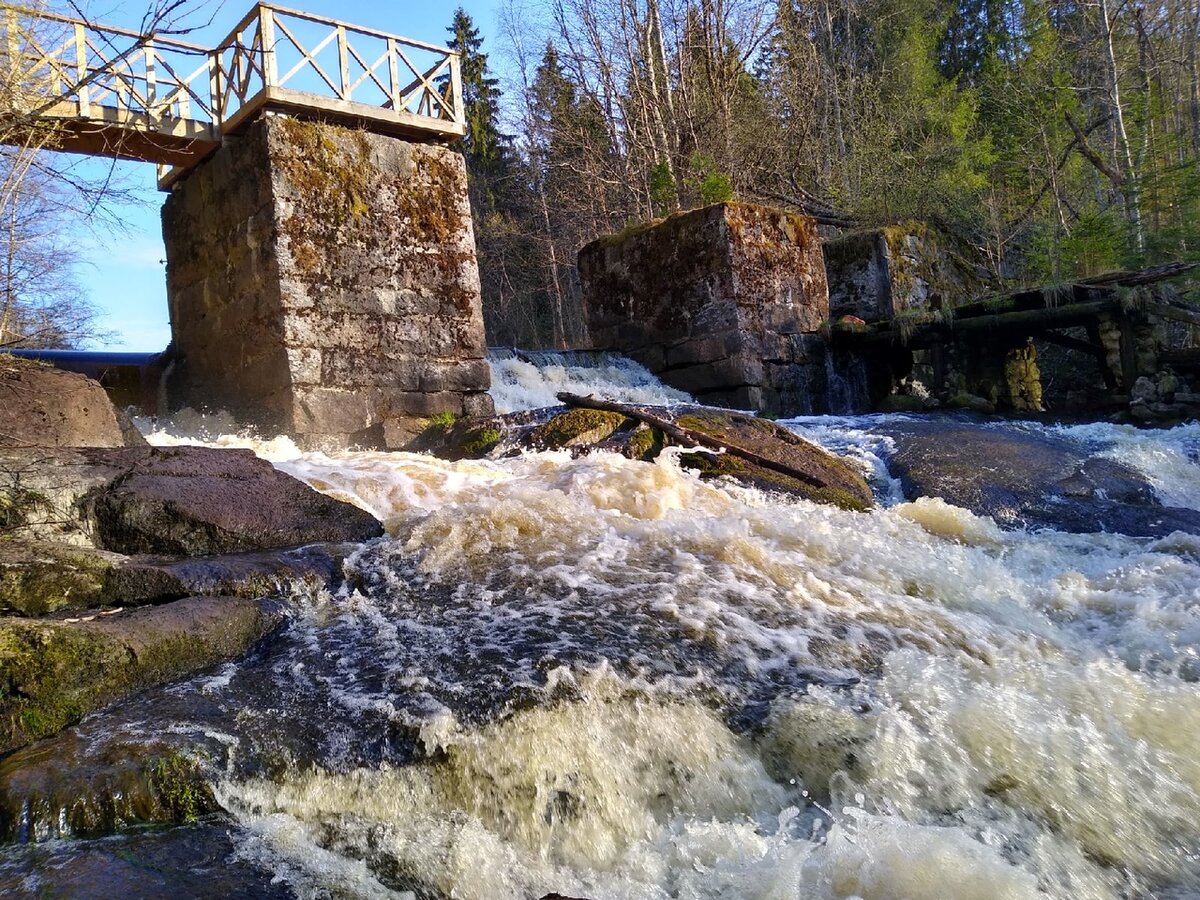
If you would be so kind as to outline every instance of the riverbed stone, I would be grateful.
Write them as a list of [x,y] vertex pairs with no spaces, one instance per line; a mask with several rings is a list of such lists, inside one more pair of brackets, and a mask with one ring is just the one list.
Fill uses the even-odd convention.
[[236,657],[283,622],[283,609],[273,602],[231,597],[196,597],[165,604],[79,620],[0,618],[0,755],[74,724],[88,713],[145,688],[199,671],[216,663]]
[[57,369],[42,363],[0,354],[0,447],[93,447],[112,448],[130,446],[144,446],[146,442],[124,413],[116,409],[100,384],[84,375]]
[[889,426],[883,431],[895,441],[896,453],[888,463],[894,475],[899,478],[908,500],[929,495],[992,518],[1004,527],[1048,528],[1075,533],[1114,532],[1136,537],[1162,537],[1177,531],[1200,533],[1200,511],[1164,506],[1142,475],[1116,461],[1095,457],[1090,448],[1068,439],[1014,429],[987,428],[970,420],[917,422],[910,420]]

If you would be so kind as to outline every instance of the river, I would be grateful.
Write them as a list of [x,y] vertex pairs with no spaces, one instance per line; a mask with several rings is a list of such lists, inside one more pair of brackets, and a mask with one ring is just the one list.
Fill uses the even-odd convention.
[[[881,508],[865,515],[698,480],[668,455],[652,465],[605,454],[574,459],[562,452],[456,464],[402,452],[301,453],[289,442],[223,434],[219,418],[152,427],[151,441],[245,445],[321,490],[360,504],[386,522],[389,536],[350,557],[351,587],[296,595],[287,632],[249,659],[92,717],[76,729],[83,746],[172,737],[201,759],[224,813],[190,826],[85,841],[57,839],[9,849],[0,858],[0,885],[35,896],[49,885],[86,883],[94,896],[134,883],[148,896],[539,898],[550,892],[581,898],[1180,898],[1200,896],[1200,536],[1134,537],[1009,529],[931,497],[908,503],[888,470],[890,416],[791,419],[784,425],[858,460],[871,473]],[[1200,424],[1153,432],[1111,425],[1059,426],[987,425],[1065,438],[1140,470],[1166,503],[1200,510]],[[685,400],[628,362],[535,357],[494,359],[497,404],[505,410],[544,404],[556,389],[610,391],[643,403]]]

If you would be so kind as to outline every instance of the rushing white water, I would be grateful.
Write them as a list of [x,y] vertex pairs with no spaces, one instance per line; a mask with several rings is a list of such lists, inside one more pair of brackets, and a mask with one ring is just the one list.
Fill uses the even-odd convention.
[[[302,454],[285,444],[242,438],[211,442],[248,445],[321,490],[355,501],[385,520],[390,534],[347,561],[352,587],[306,605],[293,626],[292,647],[270,665],[278,696],[315,696],[325,715],[308,726],[334,734],[323,760],[221,779],[217,796],[239,823],[240,854],[278,872],[301,896],[527,898],[553,891],[587,898],[1185,898],[1200,892],[1200,537],[1178,534],[1156,541],[1104,534],[1010,531],[932,497],[905,504],[885,476],[877,481],[888,502],[872,513],[854,513],[699,480],[667,454],[651,464],[603,453],[577,459],[560,452],[457,464],[405,453]],[[1166,501],[1200,508],[1197,426],[1150,433],[1099,425],[1053,430],[1144,471]],[[790,427],[881,469],[891,451],[879,417],[794,420]],[[377,758],[363,749],[394,726],[414,735],[413,759]],[[205,683],[214,696],[239,689],[239,674]],[[579,390],[596,390],[606,376],[592,373]],[[186,440],[160,429],[154,442]]]
[[491,394],[499,413],[558,405],[556,394],[563,391],[584,394],[595,392],[610,399],[623,402],[662,405],[691,401],[691,397],[683,392],[663,385],[649,370],[626,357],[610,353],[534,351],[493,351],[490,357],[492,380]]

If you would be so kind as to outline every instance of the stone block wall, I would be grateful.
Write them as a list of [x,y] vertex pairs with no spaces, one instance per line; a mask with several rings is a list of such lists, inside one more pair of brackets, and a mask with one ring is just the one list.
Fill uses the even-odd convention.
[[954,253],[951,240],[923,223],[909,222],[876,229],[853,231],[831,239],[823,247],[829,282],[830,311],[834,320],[849,315],[870,322],[887,320],[910,310],[938,309],[960,305],[980,292],[984,286],[977,274]]
[[440,413],[483,415],[492,412],[478,273],[463,158],[451,149],[277,116],[265,116],[176,185],[162,209],[169,299],[176,363],[174,404],[225,408],[246,422],[290,433],[306,446],[335,447],[354,443],[403,447],[427,417]]
[[828,289],[816,223],[807,217],[743,203],[725,203],[683,213],[592,242],[580,251],[578,262],[588,327],[594,349],[625,352],[674,386],[707,403],[753,409],[769,409],[782,392],[772,382],[776,368],[794,363],[799,355],[793,336],[815,332],[828,317]]

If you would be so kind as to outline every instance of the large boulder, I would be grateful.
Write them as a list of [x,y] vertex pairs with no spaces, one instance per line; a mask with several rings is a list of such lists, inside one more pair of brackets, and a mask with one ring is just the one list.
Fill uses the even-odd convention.
[[382,525],[364,510],[321,494],[246,450],[196,447],[143,448],[0,451],[0,524],[34,537],[91,546],[119,553],[200,556],[258,551],[327,542],[361,542],[383,534]]
[[238,656],[282,622],[283,614],[278,604],[243,598],[203,597],[183,599],[166,605],[100,615],[84,621],[10,618],[0,618],[0,755],[61,730],[92,711],[145,688],[178,678]]
[[99,383],[81,374],[63,371],[38,362],[2,355],[0,359],[0,447],[89,447],[112,448],[145,445],[145,441],[124,414],[116,409]]
[[[540,450],[568,449],[577,454],[597,449],[616,451],[636,460],[653,460],[669,444],[696,447],[695,452],[683,454],[679,461],[705,478],[727,478],[766,490],[783,492],[845,508],[863,510],[873,506],[873,494],[860,469],[769,420],[748,414],[697,406],[666,408],[602,403],[609,408],[599,409],[581,405],[559,413],[525,434],[530,447]],[[571,402],[587,403],[590,399],[559,395]]]
[[1163,537],[1177,530],[1200,534],[1200,511],[1163,506],[1141,474],[1115,461],[1096,457],[1089,448],[1074,441],[1010,427],[985,427],[974,421],[909,421],[886,428],[897,449],[889,464],[909,499],[930,495],[994,519],[1002,527],[1045,527],[1076,533],[1114,532],[1136,537]]

